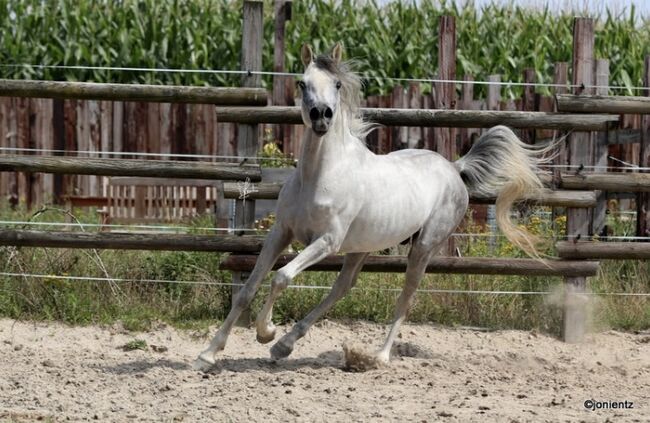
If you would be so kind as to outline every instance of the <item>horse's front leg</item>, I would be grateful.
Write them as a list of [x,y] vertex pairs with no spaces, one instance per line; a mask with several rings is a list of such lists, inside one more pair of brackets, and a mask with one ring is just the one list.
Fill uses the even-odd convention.
[[318,238],[308,246],[289,263],[277,271],[276,275],[272,280],[271,292],[267,298],[265,303],[256,320],[257,336],[258,341],[265,343],[269,342],[274,339],[275,333],[275,327],[272,322],[272,314],[273,304],[280,294],[291,282],[296,275],[306,268],[318,262],[327,256],[336,252],[341,244],[342,239],[335,235],[328,234]]
[[247,281],[237,294],[232,308],[207,349],[201,353],[194,363],[194,368],[198,370],[207,370],[215,364],[215,356],[217,352],[223,350],[230,332],[233,326],[243,311],[249,307],[261,282],[270,270],[280,254],[289,244],[292,239],[291,232],[275,224],[266,239],[255,266]]

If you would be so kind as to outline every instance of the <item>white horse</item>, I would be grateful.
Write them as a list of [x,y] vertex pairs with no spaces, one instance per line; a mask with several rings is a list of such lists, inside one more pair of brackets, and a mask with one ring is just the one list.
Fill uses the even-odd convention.
[[486,131],[464,157],[452,163],[433,151],[408,149],[379,156],[369,151],[362,140],[373,127],[358,116],[361,80],[341,62],[342,48],[338,43],[329,55],[314,56],[309,46],[302,46],[301,57],[306,70],[298,85],[302,95],[302,118],[306,128],[298,167],[283,187],[278,200],[277,217],[248,280],[237,296],[233,307],[207,349],[201,353],[195,363],[197,369],[209,369],[215,362],[217,352],[223,350],[232,327],[240,315],[250,304],[261,282],[283,250],[295,239],[307,246],[295,259],[277,271],[272,281],[270,293],[256,321],[257,339],[262,343],[273,341],[276,331],[271,319],[274,302],[297,274],[329,255],[339,252],[346,253],[343,266],[328,296],[270,349],[273,359],[286,358],[292,351],[297,340],[304,336],[312,325],[352,288],[368,253],[390,247],[412,237],[403,291],[398,299],[393,323],[387,338],[376,357],[379,362],[388,363],[390,351],[432,254],[438,251],[464,218],[468,205],[468,186],[476,193],[497,195],[497,223],[508,238],[529,253],[535,255],[535,239],[512,223],[509,216],[511,205],[525,193],[542,187],[536,173],[544,151],[525,145],[507,127],[499,126]]

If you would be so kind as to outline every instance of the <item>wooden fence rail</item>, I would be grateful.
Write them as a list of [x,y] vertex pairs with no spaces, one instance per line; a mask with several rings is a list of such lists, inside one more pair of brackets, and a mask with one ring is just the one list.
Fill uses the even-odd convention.
[[[572,190],[597,190],[617,192],[650,192],[650,173],[616,173],[612,172],[608,173],[577,173],[561,172],[558,186],[563,189]],[[545,176],[543,180],[548,181],[551,179]]]
[[562,112],[585,113],[601,113],[624,114],[650,114],[650,97],[619,96],[581,95],[560,94],[556,96],[558,111]]
[[[539,260],[529,259],[458,257],[434,257],[429,262],[426,269],[427,273],[475,274],[492,275],[516,275],[580,277],[593,276],[597,274],[599,263],[595,261],[579,261],[547,260],[541,263]],[[407,256],[369,256],[365,261],[362,271],[375,272],[405,272],[407,264]],[[221,263],[221,269],[235,271],[249,271],[253,269],[258,256],[252,255],[230,255]],[[340,271],[345,256],[329,256],[306,270],[315,271]],[[274,269],[278,269],[291,261],[296,255],[282,255],[275,263]]]
[[0,96],[8,96],[42,98],[130,101],[199,103],[204,104],[235,105],[252,105],[263,106],[267,104],[267,91],[261,88],[202,87],[128,84],[92,83],[84,82],[45,81],[27,80],[14,80],[0,79]]
[[[538,193],[530,195],[523,200],[549,206],[566,207],[579,207],[583,208],[594,207],[597,203],[596,199],[597,195],[595,191],[575,191],[561,190],[557,191],[545,189]],[[250,193],[246,193],[246,197],[253,200],[260,199],[277,199],[280,191],[283,185],[280,183],[266,183],[262,182],[253,186]],[[238,199],[242,194],[241,190],[238,185],[231,183],[226,183],[224,186],[224,198],[231,199]],[[497,198],[493,197],[484,197],[470,192],[470,202],[474,204],[493,204]]]
[[628,242],[605,242],[583,241],[576,242],[572,241],[557,242],[556,246],[559,257],[570,259],[605,259],[628,260],[642,259],[645,260],[650,259],[650,243]]
[[[514,128],[588,131],[606,130],[615,126],[618,121],[618,116],[592,114],[588,115],[578,114],[562,114],[542,112],[474,110],[451,110],[376,108],[362,108],[361,112],[366,120],[388,126],[425,127],[489,128],[498,125],[505,125]],[[299,107],[279,106],[269,106],[267,107],[216,107],[217,119],[221,122],[252,124],[266,123],[271,124],[303,124]]]
[[84,249],[91,248],[104,249],[146,250],[224,252],[247,253],[260,252],[264,238],[256,236],[210,235],[167,234],[125,233],[90,232],[38,231],[12,229],[0,230],[0,245],[23,247],[77,248]]
[[[263,242],[263,237],[253,236],[167,234],[129,234],[93,232],[66,232],[15,230],[0,230],[0,245],[24,247],[78,248],[186,251],[250,253],[260,252]],[[430,262],[426,272],[433,273],[499,274],[510,275],[557,276],[594,276],[600,263],[592,261],[580,261],[548,260],[543,263],[537,260],[528,259],[434,257]],[[404,272],[406,268],[407,258],[403,256],[369,256],[362,270],[377,272]],[[231,255],[222,262],[222,269],[236,271],[250,271],[254,266],[258,255]],[[306,270],[340,271],[344,256],[331,256]],[[296,256],[283,254],[276,263],[275,268],[285,265]]]
[[199,162],[131,159],[101,159],[78,157],[19,156],[15,155],[0,155],[0,171],[35,172],[62,174],[94,175],[109,176],[130,176],[226,180],[242,180],[258,181],[262,178],[259,166],[241,166],[234,164]]

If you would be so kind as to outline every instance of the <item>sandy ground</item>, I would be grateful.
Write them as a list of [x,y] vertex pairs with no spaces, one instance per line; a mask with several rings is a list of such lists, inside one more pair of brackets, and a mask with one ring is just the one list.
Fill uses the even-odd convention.
[[[0,320],[0,421],[66,420],[137,421],[438,421],[524,422],[529,421],[650,421],[650,334],[601,333],[590,335],[587,342],[572,346],[538,333],[514,331],[486,332],[440,328],[427,325],[405,325],[391,366],[358,374],[344,369],[342,343],[353,340],[376,348],[385,335],[385,327],[366,323],[343,324],[325,321],[318,325],[298,344],[291,358],[274,363],[269,359],[268,347],[255,342],[254,329],[236,328],[216,369],[206,374],[191,369],[190,364],[207,340],[162,325],[149,333],[130,334],[116,327],[68,327],[58,324],[32,323]],[[632,401],[633,409],[586,410],[584,402],[590,398],[599,401]],[[119,347],[136,338],[147,341],[148,350],[125,351]]]

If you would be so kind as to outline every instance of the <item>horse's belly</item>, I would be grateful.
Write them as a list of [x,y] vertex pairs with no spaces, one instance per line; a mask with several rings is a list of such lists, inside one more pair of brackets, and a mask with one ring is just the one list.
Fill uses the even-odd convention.
[[369,252],[376,251],[391,247],[407,239],[421,228],[431,215],[431,207],[426,204],[419,204],[418,207],[401,207],[390,209],[373,208],[373,210],[365,210],[364,216],[359,216],[352,222],[341,248],[341,252]]
[[[390,195],[374,195],[375,200],[365,206],[352,223],[349,229],[341,248],[341,252],[373,252],[394,246],[407,239],[422,228],[428,222],[433,221],[436,225],[436,231],[442,234],[450,234],[455,230],[466,210],[467,205],[466,201],[467,193],[461,181],[457,184],[452,183],[448,184],[442,183],[419,187],[411,185],[410,189],[390,190]],[[465,198],[465,202],[455,200],[459,196]]]

